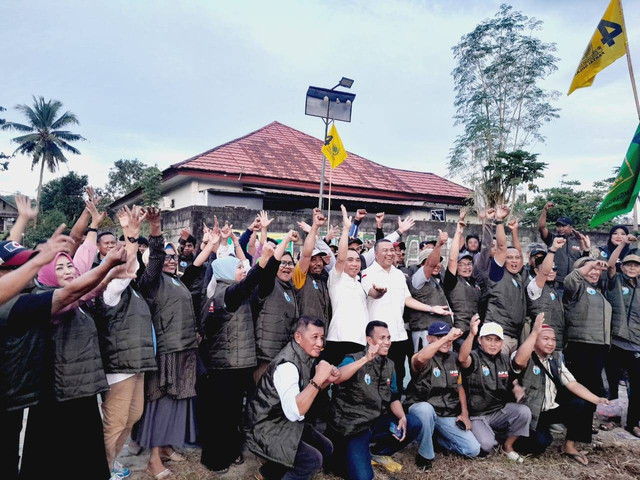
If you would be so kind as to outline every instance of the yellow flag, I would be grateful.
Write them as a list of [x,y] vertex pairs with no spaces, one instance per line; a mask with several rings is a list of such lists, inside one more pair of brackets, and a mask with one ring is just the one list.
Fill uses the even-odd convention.
[[335,125],[333,124],[324,145],[321,150],[325,156],[329,161],[332,168],[336,168],[338,166],[347,158],[347,154],[345,150]]
[[596,29],[584,53],[571,84],[568,95],[576,89],[591,86],[597,73],[604,69],[626,53],[627,37],[620,0],[611,0],[611,1]]

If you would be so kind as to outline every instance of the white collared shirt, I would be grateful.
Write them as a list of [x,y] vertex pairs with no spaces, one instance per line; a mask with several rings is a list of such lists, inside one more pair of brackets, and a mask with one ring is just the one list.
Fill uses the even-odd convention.
[[349,276],[344,270],[340,275],[334,267],[329,273],[328,286],[333,313],[327,334],[326,341],[345,342],[351,342],[366,345],[365,332],[369,319],[367,303],[367,294],[358,280]]
[[367,304],[370,321],[377,320],[387,323],[391,337],[392,342],[407,340],[408,336],[404,326],[404,321],[403,316],[406,298],[411,297],[406,281],[405,275],[395,267],[391,266],[389,271],[384,270],[376,260],[373,264],[362,272],[362,286],[367,294],[374,284],[378,287],[383,287],[387,288],[387,292],[379,299],[367,298]]

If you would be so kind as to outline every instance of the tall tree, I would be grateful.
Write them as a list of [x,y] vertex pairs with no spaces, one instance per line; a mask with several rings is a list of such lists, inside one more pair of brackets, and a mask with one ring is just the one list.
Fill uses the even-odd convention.
[[[5,160],[9,158],[10,157],[6,155],[2,152],[0,152],[0,170],[6,170],[8,169],[9,161],[1,162],[1,160]],[[0,127],[6,123],[5,119],[0,118]],[[7,110],[4,107],[0,106],[0,112],[5,111]]]
[[78,218],[86,206],[83,195],[88,184],[88,175],[78,175],[76,172],[72,171],[66,175],[47,182],[42,188],[41,205],[43,212],[56,210],[64,214],[68,225],[72,225]]
[[45,165],[53,174],[58,168],[60,163],[64,163],[68,161],[64,154],[65,151],[80,155],[80,151],[67,142],[85,140],[82,136],[63,129],[71,125],[79,125],[78,119],[72,112],[68,111],[59,116],[57,116],[63,105],[60,101],[51,99],[46,102],[43,96],[37,97],[33,96],[33,106],[24,105],[18,105],[14,107],[28,119],[28,125],[14,122],[6,122],[0,126],[1,130],[15,130],[29,133],[12,139],[12,141],[20,145],[14,152],[32,156],[32,169],[40,163],[40,174],[37,195],[36,205],[39,209]]
[[527,184],[530,191],[536,191],[537,187],[533,182],[537,179],[543,177],[542,171],[547,167],[546,163],[537,160],[537,155],[520,150],[511,153],[499,152],[494,158],[489,160],[483,171],[486,180],[481,186],[483,195],[490,205],[495,205],[503,203],[507,200],[514,204],[518,187],[523,184]]
[[108,175],[108,182],[106,186],[106,192],[113,200],[130,192],[139,186],[144,173],[148,166],[137,159],[118,159],[110,169]]
[[457,64],[452,73],[455,85],[455,125],[463,126],[463,133],[457,136],[449,156],[448,165],[450,173],[461,176],[481,192],[487,191],[482,186],[490,182],[490,172],[484,168],[496,159],[499,152],[513,152],[523,150],[534,142],[545,141],[541,131],[543,124],[559,117],[558,110],[550,103],[561,94],[556,91],[547,91],[540,87],[541,81],[556,70],[555,44],[543,42],[534,36],[534,32],[541,29],[542,21],[524,15],[503,4],[494,18],[484,20],[471,32],[463,36],[460,41],[452,50]]

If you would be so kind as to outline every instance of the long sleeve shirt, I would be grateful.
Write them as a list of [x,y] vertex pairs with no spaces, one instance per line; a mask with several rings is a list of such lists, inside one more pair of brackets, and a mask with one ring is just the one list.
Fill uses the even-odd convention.
[[159,287],[165,259],[164,239],[162,235],[159,236],[149,236],[149,249],[150,251],[148,264],[139,282],[140,292],[147,298],[154,298]]

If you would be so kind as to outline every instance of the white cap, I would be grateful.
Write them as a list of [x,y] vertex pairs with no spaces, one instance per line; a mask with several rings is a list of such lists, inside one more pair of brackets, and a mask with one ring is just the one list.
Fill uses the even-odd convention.
[[500,339],[504,340],[504,335],[502,326],[494,322],[488,322],[484,323],[480,330],[479,337],[491,335],[497,335]]

